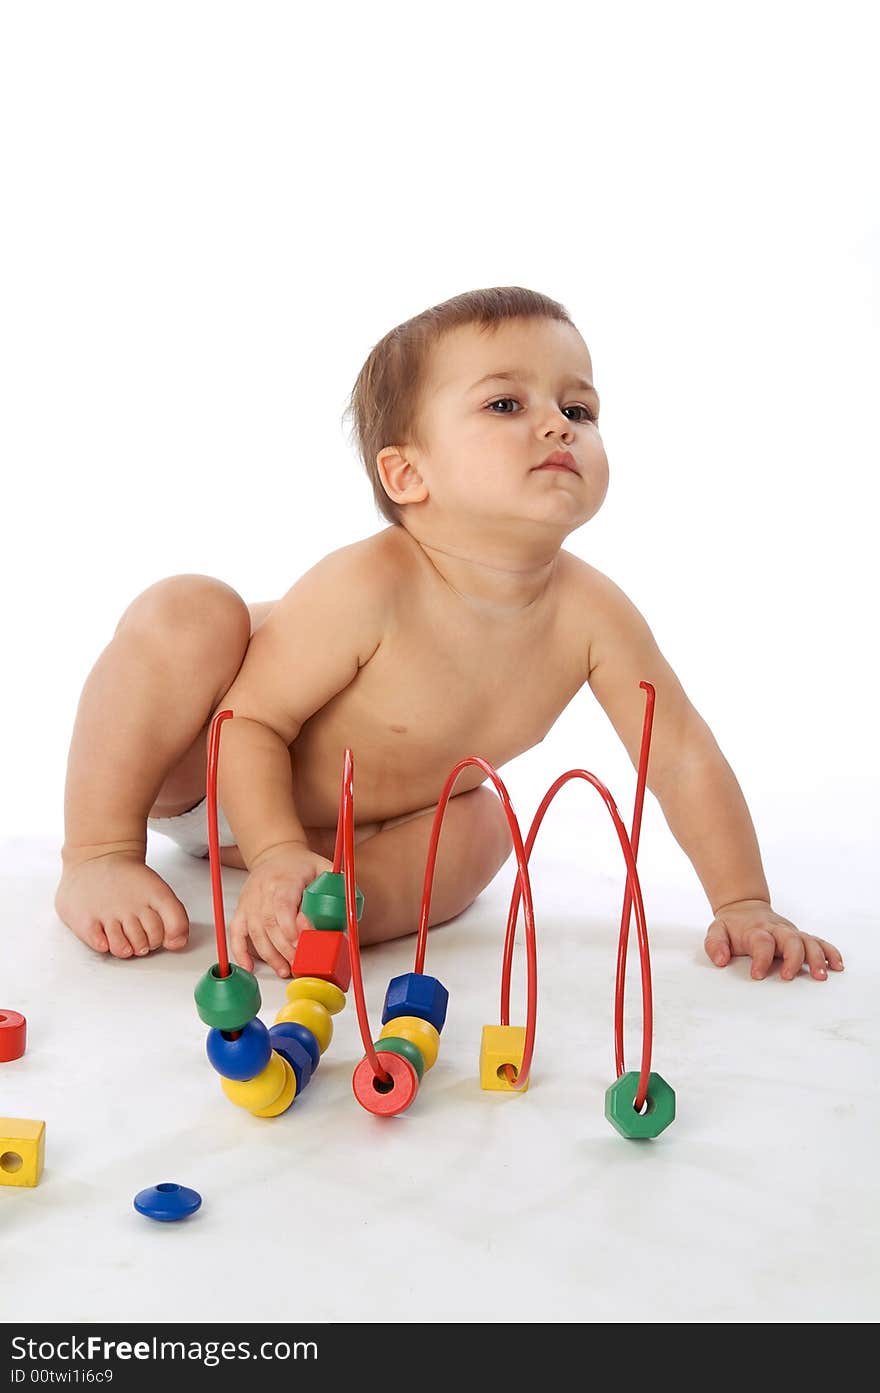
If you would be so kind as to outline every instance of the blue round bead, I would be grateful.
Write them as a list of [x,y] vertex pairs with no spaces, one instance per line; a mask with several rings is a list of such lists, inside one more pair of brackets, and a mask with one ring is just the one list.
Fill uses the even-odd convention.
[[267,1027],[259,1018],[255,1017],[242,1027],[238,1038],[231,1039],[219,1029],[213,1028],[208,1033],[206,1047],[208,1058],[215,1070],[223,1077],[238,1081],[250,1080],[260,1073],[268,1063],[273,1049]]
[[285,1059],[293,1068],[296,1079],[296,1098],[298,1098],[309,1082],[313,1071],[312,1057],[304,1045],[293,1036],[285,1034],[272,1035],[272,1048]]
[[134,1198],[133,1204],[136,1210],[147,1217],[162,1222],[172,1222],[186,1218],[200,1207],[203,1198],[195,1190],[173,1183],[166,1182],[140,1191]]
[[306,1048],[312,1060],[312,1073],[317,1068],[321,1055],[320,1047],[316,1038],[311,1030],[297,1022],[282,1022],[271,1027],[269,1033],[274,1045],[274,1040],[280,1033],[296,1040]]

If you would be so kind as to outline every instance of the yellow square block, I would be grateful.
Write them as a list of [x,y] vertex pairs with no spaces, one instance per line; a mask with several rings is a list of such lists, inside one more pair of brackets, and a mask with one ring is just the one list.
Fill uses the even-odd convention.
[[508,1064],[512,1064],[518,1073],[522,1063],[525,1041],[525,1027],[516,1026],[484,1025],[482,1032],[480,1059],[480,1087],[485,1090],[527,1092],[529,1080],[522,1089],[515,1089],[501,1070]]
[[0,1185],[33,1187],[37,1185],[43,1169],[45,1138],[45,1121],[0,1117]]

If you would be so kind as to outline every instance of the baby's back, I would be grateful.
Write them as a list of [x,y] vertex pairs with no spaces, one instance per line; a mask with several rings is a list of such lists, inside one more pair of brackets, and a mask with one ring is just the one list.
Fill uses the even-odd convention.
[[[436,804],[453,765],[468,755],[480,756],[497,768],[539,742],[589,676],[583,592],[590,568],[571,554],[560,550],[553,577],[539,600],[524,611],[481,611],[451,588],[416,541],[401,527],[392,527],[342,550],[346,555],[346,592],[334,596],[337,605],[358,605],[358,586],[381,586],[380,637],[372,652],[363,654],[352,680],[304,721],[290,748],[297,806],[303,825],[328,828],[336,825],[344,749],[353,750],[356,822],[382,822]],[[461,773],[453,793],[460,794],[484,782],[486,776],[474,765]],[[328,573],[327,584],[342,585]]]

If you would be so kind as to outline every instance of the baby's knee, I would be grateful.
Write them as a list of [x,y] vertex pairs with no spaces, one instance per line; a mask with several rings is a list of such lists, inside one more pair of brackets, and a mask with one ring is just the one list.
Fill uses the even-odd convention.
[[507,859],[513,849],[513,840],[507,816],[501,800],[495,790],[481,784],[467,795],[473,800],[476,823],[476,835],[487,863],[497,870]]
[[218,578],[199,574],[181,574],[160,579],[136,597],[121,618],[116,631],[136,629],[142,637],[163,641],[180,640],[199,651],[236,648],[243,655],[250,638],[250,616],[246,602],[233,588]]

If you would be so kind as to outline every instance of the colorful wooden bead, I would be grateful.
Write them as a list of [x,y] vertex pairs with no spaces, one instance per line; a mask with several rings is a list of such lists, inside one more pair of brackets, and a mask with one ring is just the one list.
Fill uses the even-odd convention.
[[332,1015],[338,1013],[344,1008],[346,1001],[345,993],[332,982],[314,977],[304,976],[295,978],[287,984],[286,995],[289,1001],[302,998],[309,998],[320,1002]]
[[424,1059],[416,1045],[406,1038],[389,1036],[374,1042],[374,1047],[378,1050],[388,1050],[405,1058],[415,1067],[419,1083],[422,1079],[425,1071]]
[[0,1117],[0,1185],[27,1187],[36,1186],[43,1171],[45,1144],[45,1122],[40,1120]]
[[297,942],[292,967],[294,977],[316,977],[333,983],[343,992],[347,992],[351,979],[351,971],[348,942],[345,933],[307,929],[301,932]]
[[301,1094],[310,1081],[313,1070],[311,1055],[304,1045],[295,1037],[284,1034],[271,1033],[284,1027],[273,1027],[270,1032],[272,1047],[293,1068],[296,1079],[297,1095]]
[[165,1182],[138,1192],[133,1201],[134,1208],[144,1216],[160,1222],[172,1222],[181,1220],[192,1214],[201,1206],[202,1196],[194,1190],[172,1182]]
[[307,998],[302,998],[287,1003],[278,1013],[275,1023],[296,1022],[303,1025],[310,1030],[317,1040],[322,1054],[327,1049],[333,1034],[333,1023],[329,1012],[320,1002]]
[[427,1020],[440,1032],[445,1022],[448,1002],[448,991],[437,979],[423,974],[406,973],[392,979],[387,990],[382,1016],[383,1023],[396,1016],[415,1016]]
[[398,1053],[377,1050],[377,1057],[386,1073],[390,1075],[390,1081],[383,1084],[374,1073],[369,1059],[365,1056],[356,1067],[353,1077],[353,1090],[356,1098],[366,1110],[378,1116],[392,1116],[403,1112],[413,1101],[418,1091],[419,1083],[416,1071],[412,1064]]
[[271,1105],[279,1096],[287,1081],[286,1071],[289,1067],[281,1056],[273,1052],[268,1063],[262,1073],[247,1081],[237,1081],[221,1077],[221,1085],[226,1096],[234,1103],[251,1111]]
[[270,1035],[273,1039],[273,1049],[274,1047],[274,1037],[280,1033],[292,1037],[305,1047],[310,1057],[312,1074],[316,1070],[320,1061],[321,1053],[319,1044],[313,1033],[306,1026],[291,1020],[270,1026]]
[[635,1102],[638,1090],[639,1071],[631,1071],[625,1073],[609,1086],[605,1096],[605,1116],[614,1128],[626,1139],[655,1139],[675,1118],[675,1092],[658,1073],[649,1073],[645,1112],[640,1114],[635,1109]]
[[25,1053],[26,1045],[26,1018],[20,1013],[7,1008],[0,1010],[0,1062],[9,1062],[21,1057]]
[[[324,872],[304,889],[301,899],[300,910],[317,931],[341,931],[347,928],[347,918],[345,898],[345,873]],[[356,918],[360,922],[364,907],[364,896],[356,885],[355,890]]]
[[268,1029],[260,1019],[255,1017],[244,1026],[236,1039],[214,1028],[209,1031],[206,1042],[206,1050],[210,1063],[221,1076],[238,1081],[243,1081],[256,1077],[266,1066],[273,1050]]
[[527,1092],[530,1079],[520,1088],[515,1088],[507,1077],[506,1066],[512,1065],[517,1074],[522,1064],[525,1042],[525,1026],[484,1025],[482,1032],[480,1058],[480,1081],[482,1090],[496,1091]]
[[254,975],[235,964],[230,964],[230,974],[225,977],[221,977],[219,964],[215,963],[197,984],[194,995],[199,1016],[208,1026],[220,1030],[232,1031],[240,1029],[258,1014],[262,1003],[258,984]]
[[278,1055],[285,1071],[285,1082],[279,1095],[274,1102],[264,1108],[251,1108],[250,1110],[254,1116],[270,1118],[277,1116],[284,1112],[293,1102],[297,1092],[297,1083],[294,1070],[287,1061]]
[[439,1050],[439,1032],[431,1023],[419,1017],[401,1016],[392,1019],[382,1027],[380,1038],[388,1036],[408,1039],[417,1047],[423,1058],[426,1070],[430,1070],[436,1061]]

